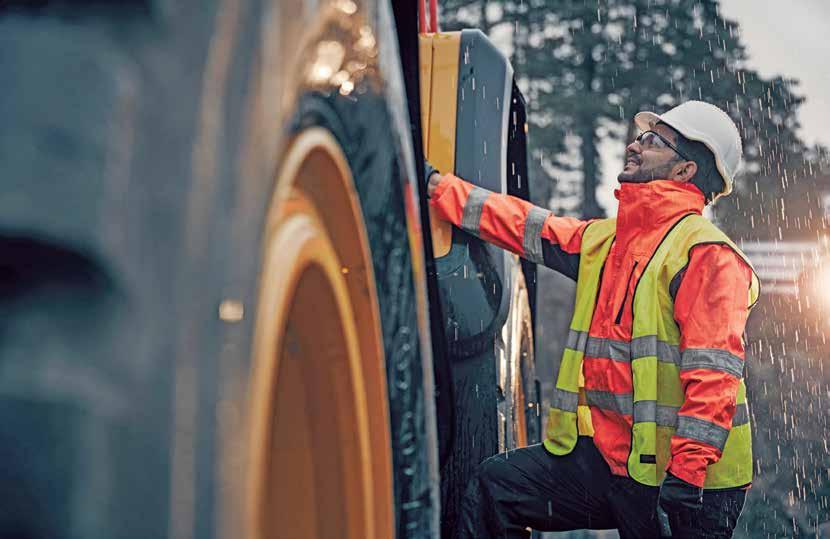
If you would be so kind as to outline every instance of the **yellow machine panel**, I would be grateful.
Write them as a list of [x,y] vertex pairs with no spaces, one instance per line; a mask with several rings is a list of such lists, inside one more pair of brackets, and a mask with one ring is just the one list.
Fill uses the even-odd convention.
[[[461,32],[425,34],[419,35],[421,84],[421,101],[422,127],[425,156],[430,163],[443,173],[454,172],[455,164],[457,94],[460,42]],[[452,228],[450,224],[436,219],[430,211],[434,257],[445,256],[451,248]]]
[[420,89],[421,107],[421,121],[423,144],[425,155],[428,158],[430,118],[430,111],[432,83],[432,64],[433,52],[432,48],[433,34],[419,34]]
[[459,69],[460,32],[443,34],[434,34],[432,41],[433,49],[430,106],[429,144],[427,148],[427,154],[431,164],[442,171],[454,171],[456,127],[458,73]]

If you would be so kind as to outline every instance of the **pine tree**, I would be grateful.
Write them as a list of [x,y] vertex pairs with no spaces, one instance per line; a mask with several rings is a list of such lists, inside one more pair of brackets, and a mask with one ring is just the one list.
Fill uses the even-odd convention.
[[[746,55],[736,23],[720,16],[718,0],[533,0],[517,2],[501,0],[502,21],[514,26],[513,60],[528,98],[531,129],[531,155],[541,171],[578,169],[582,180],[582,216],[600,216],[595,194],[602,173],[597,149],[604,139],[618,140],[621,148],[635,137],[632,115],[641,110],[663,111],[691,98],[707,101],[725,109],[740,126],[746,150],[746,170],[753,174],[779,172],[786,163],[805,152],[797,136],[796,114],[802,99],[795,94],[795,82],[780,77],[768,81],[746,67]],[[562,182],[556,184],[561,195]]]

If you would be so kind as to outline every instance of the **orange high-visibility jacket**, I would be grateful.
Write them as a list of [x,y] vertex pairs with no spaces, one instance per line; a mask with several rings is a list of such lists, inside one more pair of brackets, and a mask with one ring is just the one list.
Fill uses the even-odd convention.
[[[615,193],[619,201],[615,238],[602,271],[599,292],[589,331],[589,338],[629,342],[632,336],[632,299],[635,284],[658,245],[675,222],[688,213],[700,214],[704,206],[704,196],[694,185],[660,180],[640,184],[624,183]],[[576,280],[583,234],[590,221],[556,216],[521,199],[484,190],[447,173],[442,179],[429,202],[439,216],[491,243],[498,245],[534,262],[541,263]],[[744,361],[743,335],[748,315],[747,295],[753,271],[732,248],[723,244],[701,244],[691,250],[687,267],[672,283],[675,319],[681,332],[680,349],[703,349],[721,351]],[[685,399],[677,415],[694,418],[721,430],[731,429],[740,379],[734,373],[704,368],[681,369],[680,377]],[[591,406],[590,413],[594,442],[615,475],[629,476],[626,463],[631,447],[632,417]],[[722,450],[703,441],[675,435],[671,440],[671,457],[666,468],[674,475],[694,485],[703,487],[708,466],[718,461]],[[631,365],[597,353],[596,358],[586,353],[582,367],[585,389],[623,394],[632,392]]]

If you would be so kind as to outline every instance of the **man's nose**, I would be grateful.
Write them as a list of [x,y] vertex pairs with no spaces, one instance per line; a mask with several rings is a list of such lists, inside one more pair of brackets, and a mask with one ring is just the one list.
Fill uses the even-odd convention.
[[638,141],[634,140],[627,145],[626,150],[628,152],[639,154],[642,152],[642,148]]

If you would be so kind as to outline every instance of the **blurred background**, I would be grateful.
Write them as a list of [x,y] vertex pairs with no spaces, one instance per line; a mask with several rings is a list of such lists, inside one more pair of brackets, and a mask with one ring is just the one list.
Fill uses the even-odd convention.
[[[636,135],[631,119],[640,110],[663,111],[689,98],[710,101],[728,111],[740,128],[744,144],[744,168],[732,196],[719,200],[708,215],[748,252],[762,280],[762,298],[751,315],[746,337],[748,364],[747,382],[753,420],[756,475],[736,537],[830,537],[830,461],[827,405],[830,398],[830,343],[830,265],[828,243],[830,212],[830,102],[830,72],[826,67],[830,4],[821,0],[802,0],[787,3],[770,0],[686,1],[666,0],[449,0],[441,2],[443,30],[475,26],[485,30],[511,59],[528,102],[530,168],[538,182],[533,201],[560,214],[582,217],[613,216],[617,207],[613,194],[626,143]],[[537,368],[545,396],[552,387],[551,359],[561,356],[572,299],[560,291],[573,287],[569,280],[540,266],[538,279]],[[616,532],[574,532],[556,537],[616,536]]]

